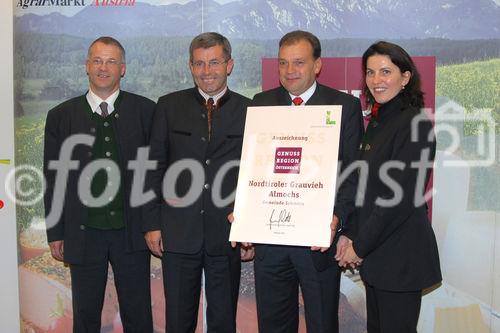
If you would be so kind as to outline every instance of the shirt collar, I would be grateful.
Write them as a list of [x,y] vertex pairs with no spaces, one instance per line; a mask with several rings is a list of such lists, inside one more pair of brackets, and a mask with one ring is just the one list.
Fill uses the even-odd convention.
[[89,90],[87,94],[86,95],[87,102],[88,102],[91,108],[92,112],[94,112],[100,115],[101,115],[100,103],[105,102],[108,104],[108,114],[111,114],[114,110],[114,104],[120,92],[120,89],[118,89],[112,94],[107,98],[104,100],[98,96],[89,88]]
[[[289,93],[290,96],[292,100],[292,102],[294,98],[298,97],[302,98],[303,102],[304,103],[300,105],[305,105],[314,93],[316,89],[317,85],[316,81],[314,81],[314,82],[305,92],[298,96],[294,95]],[[293,101],[292,104],[293,106]]]
[[215,95],[211,96],[203,91],[198,87],[198,90],[200,94],[205,100],[205,102],[208,101],[209,98],[212,98],[214,101],[214,105],[218,105],[217,104],[219,100],[226,92],[228,88],[227,85],[226,85],[224,89],[222,91]]

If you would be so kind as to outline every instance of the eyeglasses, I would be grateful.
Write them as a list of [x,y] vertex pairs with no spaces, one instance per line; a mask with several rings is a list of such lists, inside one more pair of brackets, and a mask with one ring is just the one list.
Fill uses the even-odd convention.
[[[225,63],[227,63],[227,60],[210,60],[208,63],[208,67],[211,68],[217,68],[221,66]],[[200,61],[191,62],[191,65],[196,69],[200,69],[204,68],[207,64],[206,62],[200,60]]]
[[95,58],[95,59],[90,60],[90,63],[95,66],[99,66],[104,64],[113,66],[122,64],[123,63],[119,61],[114,59],[110,59],[104,60],[99,58]]

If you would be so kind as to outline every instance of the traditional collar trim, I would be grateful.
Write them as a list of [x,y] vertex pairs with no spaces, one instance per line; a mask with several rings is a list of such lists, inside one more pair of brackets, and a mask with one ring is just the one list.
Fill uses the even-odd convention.
[[103,100],[103,99],[98,96],[89,88],[89,90],[86,95],[86,99],[91,108],[92,112],[101,115],[100,103],[105,102],[108,104],[108,114],[110,114],[115,110],[114,105],[114,104],[118,97],[120,92],[120,89],[118,89],[112,94],[107,98]]

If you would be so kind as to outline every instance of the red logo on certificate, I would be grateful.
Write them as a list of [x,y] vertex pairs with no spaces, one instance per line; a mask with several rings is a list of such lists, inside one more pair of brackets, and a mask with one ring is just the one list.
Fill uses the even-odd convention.
[[300,167],[302,152],[302,147],[279,147],[276,148],[274,168],[274,173],[289,173],[300,174]]

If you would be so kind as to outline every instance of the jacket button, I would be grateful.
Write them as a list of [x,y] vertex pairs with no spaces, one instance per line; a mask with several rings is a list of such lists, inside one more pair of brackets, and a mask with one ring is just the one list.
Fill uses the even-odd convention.
[[210,159],[207,159],[205,162],[206,165],[210,165],[211,162]]
[[202,210],[204,209],[200,210],[200,215],[203,215],[204,214],[204,210]]
[[203,188],[204,186],[204,189],[209,189],[210,188],[210,184],[206,183],[208,184],[204,184]]
[[205,142],[207,139],[205,137],[201,137],[201,141]]
[[85,225],[80,225],[80,230],[82,230],[82,231],[86,229]]

